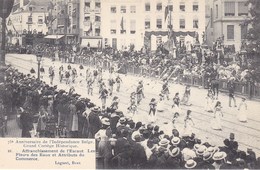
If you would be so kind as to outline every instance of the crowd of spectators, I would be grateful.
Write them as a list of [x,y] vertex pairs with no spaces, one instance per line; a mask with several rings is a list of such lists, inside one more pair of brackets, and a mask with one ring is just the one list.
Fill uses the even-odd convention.
[[17,71],[10,66],[6,71],[6,77],[5,82],[0,85],[1,97],[7,116],[17,110],[19,115],[20,125],[22,129],[22,137],[53,137],[86,138],[96,138],[96,143],[97,159],[105,163],[103,168],[118,168],[122,169],[129,168],[168,169],[186,168],[189,169],[195,168],[200,169],[246,169],[256,169],[260,168],[260,158],[257,158],[255,153],[250,147],[246,152],[239,150],[239,143],[235,140],[235,136],[232,132],[229,138],[225,139],[222,146],[216,146],[207,142],[201,141],[194,133],[189,136],[184,136],[179,133],[178,129],[172,129],[172,134],[167,134],[162,131],[158,125],[146,124],[139,122],[135,122],[129,118],[125,117],[123,112],[116,110],[109,112],[102,110],[89,100],[91,99],[81,97],[81,95],[60,90],[55,86],[50,86],[44,82],[34,78],[30,74],[26,75]]

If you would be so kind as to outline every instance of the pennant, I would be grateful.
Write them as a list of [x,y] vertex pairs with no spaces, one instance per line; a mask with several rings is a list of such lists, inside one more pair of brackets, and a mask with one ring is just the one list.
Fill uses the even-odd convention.
[[168,4],[165,8],[165,22],[166,20],[166,19],[169,13],[169,9]]

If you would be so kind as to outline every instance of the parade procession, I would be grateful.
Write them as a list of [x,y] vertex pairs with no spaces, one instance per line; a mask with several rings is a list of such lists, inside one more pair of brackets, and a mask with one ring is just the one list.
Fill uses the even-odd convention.
[[[260,21],[260,14],[252,11],[260,10],[260,2],[252,0],[212,0],[208,2],[204,0],[192,0],[162,1],[143,0],[139,2],[132,0],[123,1],[87,0],[57,1],[51,0],[14,0],[9,16],[1,16],[2,28],[0,82],[0,136],[16,138],[65,138],[96,139],[96,169],[260,169],[260,118],[259,114],[260,108],[260,48],[254,43],[259,43],[258,25],[252,22]],[[242,24],[247,26],[247,36],[243,36]],[[232,17],[242,17],[229,23]],[[23,19],[18,19],[22,16],[27,16]],[[221,13],[219,8],[224,9]]]

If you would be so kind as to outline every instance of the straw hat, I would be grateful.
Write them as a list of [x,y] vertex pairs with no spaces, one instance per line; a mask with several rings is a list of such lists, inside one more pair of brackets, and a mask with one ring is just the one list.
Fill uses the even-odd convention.
[[185,164],[185,168],[190,169],[194,168],[195,166],[196,168],[197,163],[193,160],[192,159],[188,160]]
[[171,142],[165,138],[161,139],[161,141],[159,143],[160,147],[161,146],[167,145]]
[[216,152],[213,156],[213,160],[220,160],[224,159],[227,155],[225,152]]
[[103,125],[108,125],[109,127],[110,123],[110,122],[108,118],[102,118],[101,121]]
[[203,156],[203,160],[206,161],[212,158],[213,154],[214,153],[209,152],[205,151],[207,152],[204,152]]
[[178,137],[173,137],[171,141],[172,144],[174,145],[178,145],[180,142],[180,138]]
[[173,151],[169,152],[170,156],[175,157],[177,157],[180,153],[180,148],[178,147],[175,148],[171,150]]

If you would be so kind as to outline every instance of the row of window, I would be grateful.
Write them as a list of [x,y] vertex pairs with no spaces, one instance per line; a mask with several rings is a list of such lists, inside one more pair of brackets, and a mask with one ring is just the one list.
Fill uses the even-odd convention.
[[[163,7],[162,3],[157,3],[156,8],[157,11],[162,11],[164,10]],[[185,3],[181,3],[179,7],[179,8],[181,12],[185,12],[186,10],[186,8]],[[123,6],[120,6],[120,13],[127,13],[127,9],[125,5],[121,5]],[[147,12],[151,11],[151,8],[150,3],[146,3],[145,6],[145,11]],[[199,5],[196,3],[194,3],[193,6],[193,11],[195,12],[199,11]],[[110,10],[112,14],[113,13],[117,13],[117,7],[115,6],[111,6]],[[134,6],[130,6],[130,13],[136,13],[136,6],[132,5]],[[173,5],[168,5],[168,9],[169,11],[173,11]]]
[[[84,18],[84,22],[90,22],[91,18],[90,20],[90,16],[85,16]],[[101,17],[99,16],[95,16],[95,22],[101,22]]]
[[[85,8],[90,8],[91,6],[91,2],[85,2]],[[95,8],[101,8],[101,3],[99,2],[95,2]]]
[[[248,10],[249,12],[247,4],[244,2],[237,2],[233,1],[229,1],[224,3],[224,16],[230,17],[231,16],[237,16],[235,15],[242,16],[247,16],[248,14]],[[219,7],[217,3],[215,6],[215,18],[218,18],[219,16]],[[236,12],[236,10],[236,3],[238,3],[238,7]],[[237,11],[237,15],[236,13]]]
[[96,36],[100,36],[100,28],[96,28],[93,30],[96,30],[91,32],[87,31],[84,31],[84,36],[91,36],[89,35]]
[[[227,25],[227,40],[234,40],[235,38],[235,26],[233,25]],[[246,39],[248,31],[248,27],[246,26],[241,25],[240,30],[241,28],[240,32],[241,30],[241,39]]]
[[[111,24],[110,22],[111,28],[111,34],[116,34],[117,31],[116,30],[117,25],[116,20],[111,20]],[[130,34],[135,34],[136,24],[136,23],[133,19],[130,23]],[[187,28],[186,27],[186,24],[185,19],[180,19],[179,22],[180,27],[178,28],[183,29]],[[162,19],[157,19],[156,22],[156,28],[158,29],[162,29]],[[198,19],[194,19],[193,22],[193,27],[194,29],[198,29],[199,27],[199,23]],[[151,28],[151,24],[150,20],[146,20],[145,23],[145,29],[149,29]],[[124,22],[119,25],[124,25],[122,26],[120,27],[122,27],[127,23],[124,21],[122,21]],[[123,29],[121,31],[121,33],[125,33],[126,31],[127,30]]]
[[[186,23],[185,19],[180,19],[179,22],[179,28],[181,29],[185,29],[186,27]],[[162,29],[162,19],[157,19],[156,22],[156,28],[158,29]],[[193,22],[193,27],[194,29],[198,29],[199,27],[199,21],[198,19],[194,19]],[[146,20],[145,23],[145,29],[150,29],[151,27],[151,25],[150,20]]]
[[[36,23],[40,24],[43,24],[43,16],[38,16],[38,22]],[[28,23],[33,23],[33,19],[32,16],[28,16]]]

